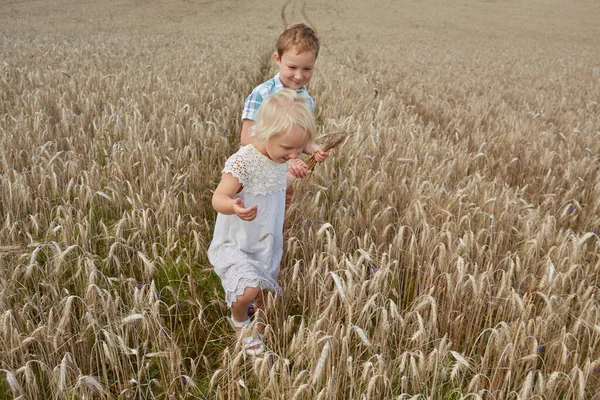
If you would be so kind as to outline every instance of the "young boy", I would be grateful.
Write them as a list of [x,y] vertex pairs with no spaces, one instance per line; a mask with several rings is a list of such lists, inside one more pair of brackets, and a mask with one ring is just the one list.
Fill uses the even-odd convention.
[[[313,114],[315,110],[314,101],[306,90],[306,86],[310,81],[319,50],[319,41],[312,28],[302,23],[288,26],[280,34],[277,41],[274,59],[278,66],[280,72],[274,77],[256,87],[246,99],[242,116],[243,122],[241,136],[241,145],[244,146],[250,143],[252,139],[249,135],[249,129],[254,123],[259,106],[265,97],[284,88],[294,89],[308,98]],[[316,161],[321,162],[327,158],[328,153],[324,152],[322,147],[310,140],[302,151],[306,154],[314,155]],[[300,159],[294,163],[290,162],[289,170],[295,177],[300,178],[304,177],[307,169],[299,167],[296,163],[303,163]],[[291,192],[288,192],[288,202],[291,197]]]

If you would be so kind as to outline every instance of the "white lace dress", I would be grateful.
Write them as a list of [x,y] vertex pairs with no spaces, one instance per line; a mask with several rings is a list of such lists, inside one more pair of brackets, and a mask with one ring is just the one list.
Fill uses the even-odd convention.
[[243,147],[226,161],[223,173],[231,173],[243,186],[241,192],[234,196],[242,199],[246,208],[258,204],[257,217],[252,221],[244,221],[235,215],[225,215],[218,213],[213,238],[208,250],[208,258],[222,282],[228,307],[235,301],[237,296],[243,294],[245,287],[259,287],[273,291],[279,294],[281,290],[277,280],[279,274],[283,248],[283,237],[282,233],[285,207],[286,173],[288,169],[288,163],[280,164],[266,157],[251,144]]

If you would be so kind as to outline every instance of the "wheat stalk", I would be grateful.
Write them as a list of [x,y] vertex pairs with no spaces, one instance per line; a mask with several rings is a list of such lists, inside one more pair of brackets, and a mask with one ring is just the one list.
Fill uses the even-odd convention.
[[[240,130],[240,97],[270,73],[272,51],[257,40],[235,45],[236,26],[211,17],[200,27],[181,15],[189,12],[189,1],[172,8],[173,0],[148,5],[148,23],[132,32],[127,16],[106,2],[70,9],[69,22],[40,1],[34,14],[21,6],[12,18],[2,18],[0,89],[0,338],[3,386],[15,397],[150,398],[322,398],[497,397],[591,398],[600,357],[597,297],[598,269],[598,140],[600,109],[593,32],[567,23],[576,17],[587,23],[598,19],[598,9],[573,8],[568,16],[549,12],[529,21],[527,30],[542,31],[551,24],[562,45],[541,53],[517,24],[510,25],[514,46],[498,46],[494,35],[466,35],[459,49],[449,41],[442,51],[417,39],[422,30],[395,25],[397,35],[410,34],[401,60],[386,41],[373,42],[359,51],[344,39],[349,31],[360,43],[390,25],[390,8],[372,8],[351,0],[346,7],[380,23],[368,27],[335,25],[338,35],[328,36],[327,57],[320,58],[309,90],[318,98],[317,114],[326,132],[346,131],[322,137],[326,150],[338,151],[349,136],[360,137],[327,173],[315,174],[293,210],[301,214],[289,228],[279,282],[285,294],[272,303],[265,358],[252,359],[237,351],[232,330],[222,321],[227,313],[219,283],[206,257],[216,217],[209,203],[225,159],[236,149],[231,136]],[[87,23],[90,11],[109,22],[117,35]],[[296,11],[309,20],[310,9],[289,3],[286,18]],[[247,53],[262,54],[256,63],[238,63]],[[446,35],[434,22],[427,36]],[[485,44],[493,51],[464,51]],[[200,48],[202,57],[181,57]],[[451,61],[452,68],[439,68],[439,60]],[[507,19],[504,9],[489,18]],[[482,17],[474,8],[467,17]]]
[[[348,138],[349,136],[347,131],[338,131],[325,136],[325,142],[323,146],[323,151],[328,152],[338,146]],[[307,161],[309,171],[313,169],[317,163],[316,159],[312,154]]]

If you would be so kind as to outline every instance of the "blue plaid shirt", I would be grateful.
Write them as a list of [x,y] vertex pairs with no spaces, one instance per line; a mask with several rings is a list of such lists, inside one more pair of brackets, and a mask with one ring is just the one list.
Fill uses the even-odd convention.
[[[259,106],[261,105],[264,98],[271,94],[284,89],[284,87],[280,80],[279,73],[276,76],[261,84],[254,88],[250,95],[246,98],[242,115],[242,119],[256,120],[256,116]],[[310,106],[313,112],[315,112],[315,105],[314,101],[307,91],[305,86],[303,86],[297,90],[301,93],[305,94],[309,101]]]

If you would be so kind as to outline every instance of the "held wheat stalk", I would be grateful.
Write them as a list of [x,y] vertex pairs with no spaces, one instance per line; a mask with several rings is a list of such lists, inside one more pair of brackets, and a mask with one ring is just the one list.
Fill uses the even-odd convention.
[[[338,131],[331,134],[326,137],[326,141],[323,147],[323,151],[327,152],[335,148],[341,144],[349,136],[346,131]],[[307,161],[308,169],[311,170],[314,168],[317,162],[313,154]]]

